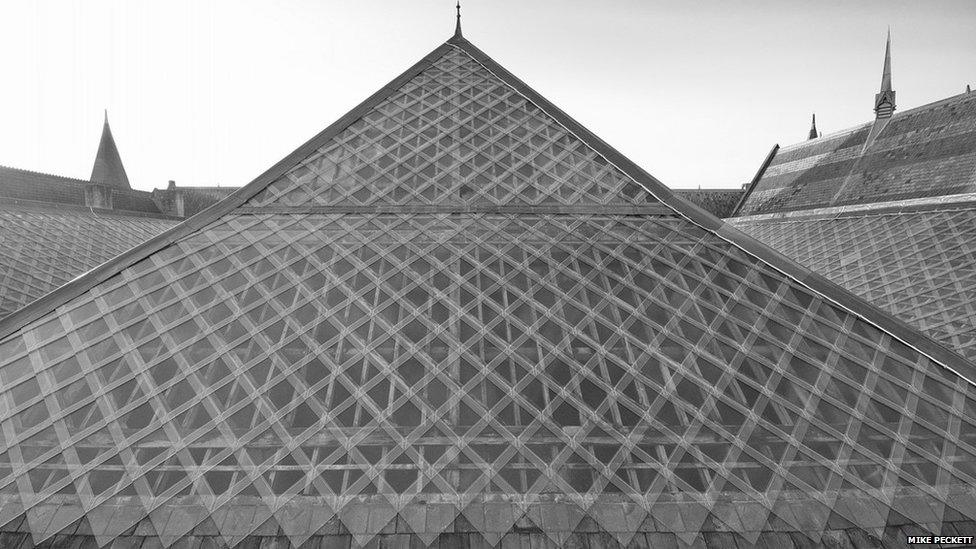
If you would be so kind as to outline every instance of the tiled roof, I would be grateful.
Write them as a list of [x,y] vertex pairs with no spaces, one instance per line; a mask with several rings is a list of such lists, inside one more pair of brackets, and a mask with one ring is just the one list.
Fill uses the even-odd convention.
[[[762,214],[850,204],[856,204],[965,193],[976,191],[976,93],[963,94],[896,114],[891,118],[869,123],[847,130],[780,149],[760,179],[752,188],[738,215]],[[873,131],[877,138],[868,140]]]
[[239,187],[217,187],[189,186],[179,187],[174,186],[164,189],[155,189],[152,193],[153,200],[165,211],[175,211],[175,202],[178,196],[182,197],[183,203],[183,217],[190,217],[197,214],[220,201],[239,189]]
[[908,322],[971,359],[976,360],[976,202],[967,203],[917,204],[908,207],[831,212],[813,210],[786,216],[732,218],[730,223],[773,248]]
[[181,189],[184,194],[184,206],[185,216],[188,217],[195,215],[223,199],[239,189],[239,187],[183,187]]
[[930,533],[976,516],[976,387],[969,380],[976,367],[917,331],[681,199],[457,34],[355,109],[227,199],[0,321],[0,421],[5,435],[0,460],[0,523],[17,522],[39,544],[83,519],[99,545],[144,534],[166,547],[195,532],[231,546],[255,538],[266,523],[300,547],[324,528],[344,528],[356,545],[405,541],[376,539],[404,525],[423,543],[462,543],[450,533],[474,532],[467,542],[499,544],[512,532],[541,531],[530,543],[571,544],[582,527],[611,546],[662,533],[661,542],[759,543],[786,531],[818,544],[843,529],[866,540],[905,520]]
[[[25,517],[0,524],[0,547],[7,549],[70,548],[75,549],[114,548],[137,549],[159,549],[166,546],[181,549],[347,549],[360,546],[358,534],[372,521],[386,521],[379,532],[365,547],[376,549],[489,549],[493,547],[504,549],[685,549],[803,549],[816,547],[844,549],[877,549],[881,547],[904,547],[909,536],[928,535],[911,520],[896,512],[889,515],[888,522],[874,534],[855,527],[841,515],[832,512],[827,521],[829,525],[814,544],[810,532],[798,530],[773,515],[753,540],[731,530],[725,522],[749,521],[750,505],[708,514],[690,539],[674,532],[696,513],[695,502],[674,503],[669,518],[646,517],[633,534],[621,535],[629,516],[633,513],[633,504],[621,503],[611,519],[596,520],[583,514],[570,534],[554,540],[548,533],[553,523],[574,521],[576,512],[571,506],[556,504],[535,508],[509,527],[502,523],[506,515],[522,513],[514,503],[499,501],[486,511],[475,506],[455,517],[447,505],[433,503],[406,510],[389,519],[380,508],[359,507],[360,520],[329,518],[299,544],[292,532],[303,526],[317,523],[315,507],[286,505],[278,513],[268,513],[256,500],[254,505],[233,506],[217,518],[206,517],[178,539],[159,534],[172,522],[192,520],[195,508],[182,509],[163,518],[143,518],[104,546],[98,522],[83,517],[52,535],[50,545],[36,545],[33,529]],[[976,536],[976,523],[957,514],[942,522],[941,534],[947,536]],[[117,507],[102,511],[112,520],[124,521],[133,508]],[[496,544],[481,533],[483,523],[492,528],[505,528]],[[234,528],[247,532],[243,535],[224,535],[220,532]],[[973,545],[943,543],[939,547],[964,547]],[[864,506],[858,511],[869,515],[873,510]],[[438,525],[449,520],[448,527],[442,530]],[[793,513],[807,511],[798,507]]]
[[743,195],[745,191],[741,189],[674,189],[673,192],[677,195],[689,201],[719,218],[725,218],[730,216]]
[[85,205],[85,186],[90,185],[89,181],[4,166],[0,166],[0,197],[7,199],[14,199],[65,204]]
[[[0,166],[0,200],[9,205],[11,200],[26,201],[41,203],[71,205],[84,207],[86,203],[85,198],[86,187],[92,185],[89,181],[13,168]],[[160,210],[153,201],[150,192],[127,189],[112,188],[111,192],[114,204],[114,209],[118,210],[149,214],[162,215]]]
[[0,317],[10,313],[100,264],[145,241],[177,223],[176,221],[149,217],[126,216],[77,208],[44,208],[0,206]]

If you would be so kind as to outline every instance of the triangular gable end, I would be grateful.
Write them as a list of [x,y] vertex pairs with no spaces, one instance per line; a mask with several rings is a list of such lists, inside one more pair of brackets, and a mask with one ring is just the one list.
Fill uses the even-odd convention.
[[[976,402],[971,385],[972,364],[685,202],[522,83],[462,38],[456,37],[231,198],[0,322],[0,376],[10,469],[20,475],[0,477],[0,495],[15,485],[29,507],[41,506],[71,482],[98,502],[136,494],[158,511],[174,501],[233,501],[335,494],[340,518],[354,537],[385,528],[346,503],[397,501],[401,516],[431,497],[446,504],[442,519],[484,504],[488,529],[491,494],[511,494],[528,506],[559,499],[577,504],[619,539],[628,539],[641,524],[624,510],[676,503],[669,494],[685,491],[701,502],[729,492],[776,514],[799,493],[819,503],[836,499],[839,487],[874,500],[878,489],[906,491],[933,509],[962,504],[928,485],[976,482],[960,464],[976,459]],[[426,85],[464,95],[467,80],[504,95],[506,109],[486,116],[486,141],[466,152],[465,124],[475,124],[481,106],[462,116],[466,102],[425,95]],[[421,147],[421,133],[440,126],[459,137]],[[427,510],[424,535],[437,535],[448,526]],[[541,525],[550,534],[571,532],[574,526],[556,518]],[[525,136],[539,138],[534,154],[513,154]],[[383,135],[415,143],[402,154],[389,155],[399,144],[382,144]],[[492,173],[484,188],[464,194],[475,173]],[[179,524],[159,524],[160,535],[176,535]],[[473,169],[478,154],[487,154],[490,168]],[[797,520],[818,537],[824,524]],[[524,125],[499,121],[517,111]],[[863,518],[853,513],[844,518],[866,529]]]
[[372,210],[408,206],[483,208],[540,206],[565,210],[580,207],[589,212],[600,206],[639,206],[659,201],[561,123],[476,59],[469,44],[460,41],[450,44],[429,66],[400,86],[389,91],[388,95],[274,182],[248,200],[246,207],[354,208],[367,206]]

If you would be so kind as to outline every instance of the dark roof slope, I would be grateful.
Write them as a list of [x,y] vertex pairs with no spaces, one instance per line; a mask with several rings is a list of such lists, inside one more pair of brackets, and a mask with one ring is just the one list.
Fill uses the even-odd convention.
[[85,205],[85,188],[89,181],[4,166],[0,166],[0,196],[4,199],[11,199],[64,204]]
[[[13,168],[0,166],[0,201],[8,205],[15,201],[26,201],[40,203],[69,205],[85,207],[86,203],[85,197],[86,187],[92,185],[89,181]],[[115,210],[145,214],[164,215],[152,200],[150,192],[119,188],[110,188]]]
[[[544,534],[529,541],[566,546],[580,529],[607,532],[606,545],[648,542],[644,532],[667,533],[659,542],[701,543],[704,532],[726,544],[757,543],[764,532],[792,532],[818,543],[837,529],[880,537],[907,519],[922,531],[941,532],[944,523],[975,516],[976,396],[968,379],[974,365],[892,317],[782,256],[679,197],[457,35],[327,129],[227,199],[0,321],[0,420],[9,433],[0,473],[3,520],[25,527],[39,544],[76,522],[101,545],[139,531],[167,546],[199,528],[233,547],[267,524],[299,547],[328,528],[363,547],[385,532],[411,532],[424,544],[490,543],[535,527]],[[474,531],[468,542],[442,535]]]
[[744,189],[740,188],[738,189],[673,189],[674,193],[679,196],[703,209],[718,218],[725,218],[731,216],[736,206],[744,194]]
[[16,310],[97,266],[175,225],[178,221],[148,217],[125,216],[114,213],[73,207],[44,208],[0,205],[0,317]]
[[976,202],[965,202],[901,207],[883,207],[850,211],[812,210],[774,217],[761,216],[733,218],[728,221],[741,230],[911,324],[972,360],[976,360]]
[[891,117],[780,149],[758,182],[754,184],[737,215],[748,215],[964,193],[976,191],[976,94],[964,93],[947,99],[895,114]]
[[172,185],[165,189],[153,189],[152,198],[162,210],[171,212],[177,210],[176,201],[181,198],[183,203],[183,217],[191,217],[229,196],[239,189],[239,187],[215,187],[193,186],[179,187]]

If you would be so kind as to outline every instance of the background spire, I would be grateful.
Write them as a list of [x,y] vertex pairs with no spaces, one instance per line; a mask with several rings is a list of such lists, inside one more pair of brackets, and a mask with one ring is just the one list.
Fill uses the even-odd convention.
[[457,14],[456,17],[456,27],[454,36],[459,38],[462,37],[461,25],[460,2],[461,1],[457,0],[456,7]]
[[895,98],[895,93],[892,89],[891,78],[891,50],[890,27],[887,34],[884,64],[880,92],[876,95],[874,109],[878,119],[891,117],[892,114],[896,107]]
[[889,27],[887,34],[885,55],[880,92],[891,91],[891,57],[890,50],[891,46],[890,29]]
[[90,182],[122,189],[130,189],[131,187],[110,128],[106,108],[102,134],[92,171]]
[[810,130],[808,134],[808,140],[817,138],[819,134],[817,130],[816,123],[815,112],[812,116],[812,121]]

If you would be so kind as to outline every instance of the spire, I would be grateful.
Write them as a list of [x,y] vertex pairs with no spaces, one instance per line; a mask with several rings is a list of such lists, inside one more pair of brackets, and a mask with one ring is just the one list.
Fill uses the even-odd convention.
[[460,6],[460,2],[461,1],[457,0],[456,7],[457,14],[456,17],[456,27],[454,35],[455,38],[462,38],[461,23]]
[[818,130],[817,132],[815,113],[812,116],[812,122],[810,130],[808,134],[808,140],[814,139],[818,137]]
[[106,110],[101,138],[94,162],[90,182],[118,188],[127,189],[131,188],[115,142],[109,124]]
[[876,96],[874,109],[878,119],[889,118],[892,114],[896,107],[895,100],[895,93],[892,89],[891,78],[890,29],[889,27],[887,38],[883,72],[880,91]]

